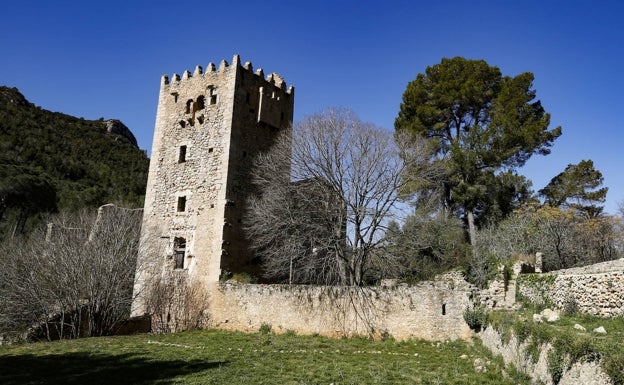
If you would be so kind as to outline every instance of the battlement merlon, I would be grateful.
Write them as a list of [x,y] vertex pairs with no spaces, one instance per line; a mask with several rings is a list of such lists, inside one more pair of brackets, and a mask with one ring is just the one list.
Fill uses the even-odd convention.
[[219,73],[224,73],[228,68],[235,67],[239,67],[255,75],[260,78],[264,78],[266,82],[282,90],[287,94],[292,95],[294,94],[294,86],[290,86],[288,87],[284,78],[276,73],[272,73],[265,77],[262,69],[258,68],[254,74],[252,63],[247,61],[243,66],[241,64],[239,55],[234,55],[231,66],[225,59],[221,61],[218,68],[211,61],[206,67],[205,72],[202,67],[197,65],[192,73],[187,70],[184,71],[182,77],[175,73],[170,78],[167,74],[161,76],[161,91],[169,86],[178,84],[178,83],[186,81],[193,81],[193,78],[201,77],[206,75],[210,76]]

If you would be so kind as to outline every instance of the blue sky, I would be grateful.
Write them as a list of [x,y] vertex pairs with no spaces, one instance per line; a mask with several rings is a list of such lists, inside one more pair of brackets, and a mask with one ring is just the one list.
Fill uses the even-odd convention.
[[246,1],[179,2],[116,0],[94,2],[23,0],[3,4],[0,28],[0,85],[16,86],[30,101],[44,108],[90,119],[119,118],[135,133],[140,147],[150,152],[161,74],[179,73],[225,59],[229,62],[235,53],[267,73],[277,72],[296,88],[295,120],[330,106],[351,107],[362,119],[392,130],[405,87],[416,75],[445,57],[461,56],[472,59],[483,59],[509,76],[527,71],[534,72],[537,96],[551,116],[551,127],[563,126],[563,133],[548,156],[534,156],[520,172],[532,180],[535,191],[543,187],[569,164],[591,159],[604,176],[608,192],[606,210],[613,214],[624,199],[624,182],[621,169],[624,157],[624,133],[621,118],[624,84],[624,3],[617,1],[415,1]]

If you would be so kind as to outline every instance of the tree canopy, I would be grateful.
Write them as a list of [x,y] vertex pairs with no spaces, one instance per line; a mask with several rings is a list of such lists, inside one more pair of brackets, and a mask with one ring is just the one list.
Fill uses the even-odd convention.
[[147,177],[149,159],[144,151],[137,148],[131,132],[119,133],[108,130],[105,120],[88,120],[45,110],[30,103],[17,89],[0,86],[0,235],[21,230],[27,221],[42,212],[53,212],[57,210],[78,210],[85,207],[94,208],[109,202],[122,202],[126,205],[136,207],[142,206]]
[[590,218],[599,216],[603,210],[603,206],[599,205],[605,202],[608,189],[607,187],[598,188],[603,184],[603,177],[600,171],[595,169],[592,160],[583,160],[577,164],[569,164],[564,171],[552,178],[548,185],[539,191],[539,194],[545,198],[545,203],[554,207],[559,207],[570,208]]
[[[407,85],[395,124],[396,131],[406,131],[429,139],[435,144],[435,158],[447,163],[448,172],[442,183],[443,198],[442,203],[446,209],[465,219],[474,243],[475,215],[486,212],[488,207],[494,204],[493,197],[502,197],[501,193],[493,195],[488,188],[494,179],[500,178],[503,171],[512,171],[520,167],[534,154],[548,155],[555,139],[561,135],[561,128],[548,129],[550,122],[550,114],[546,113],[539,100],[535,100],[536,92],[532,87],[533,73],[525,72],[514,77],[503,76],[500,70],[482,60],[471,60],[460,57],[442,59],[441,63],[428,67]],[[498,203],[499,208],[505,204]]]

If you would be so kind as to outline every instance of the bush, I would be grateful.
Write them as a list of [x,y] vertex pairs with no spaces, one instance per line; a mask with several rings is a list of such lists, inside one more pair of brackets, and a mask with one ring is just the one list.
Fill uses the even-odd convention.
[[266,323],[262,323],[260,327],[259,332],[262,334],[270,334],[272,331],[272,327],[271,325]]
[[604,356],[602,365],[605,371],[611,379],[614,385],[624,385],[624,353],[612,353]]
[[477,332],[481,331],[482,328],[486,325],[487,321],[487,313],[484,306],[476,306],[472,308],[466,308],[463,313],[463,317],[465,321],[471,329]]
[[248,284],[253,283],[255,283],[255,279],[248,273],[242,272],[244,273],[233,273],[230,279],[230,280],[235,282]]
[[566,297],[563,303],[562,310],[562,314],[566,316],[574,316],[578,314],[579,312],[579,307],[578,303],[575,298],[574,298],[570,296]]
[[565,369],[565,363],[563,362],[563,358],[560,352],[555,351],[557,350],[553,350],[548,353],[547,361],[548,373],[550,374],[554,384],[558,384],[562,376]]

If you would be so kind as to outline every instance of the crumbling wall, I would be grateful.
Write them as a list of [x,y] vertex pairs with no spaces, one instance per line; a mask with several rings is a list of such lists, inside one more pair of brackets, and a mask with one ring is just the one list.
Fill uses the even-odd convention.
[[431,340],[443,340],[468,339],[473,335],[463,318],[465,308],[472,306],[473,286],[467,283],[458,272],[438,277],[435,281],[424,282],[415,286],[399,285],[392,287],[340,287],[289,285],[262,285],[231,283],[216,284],[211,292],[209,314],[213,327],[222,329],[255,332],[264,324],[270,325],[275,332],[293,331],[302,334],[317,334],[336,337],[358,335],[378,337],[391,336],[400,340],[415,338]]
[[[489,327],[479,334],[484,346],[491,350],[494,355],[498,355],[502,357],[505,364],[512,364],[519,370],[524,373],[529,375],[535,382],[550,385],[554,384],[552,377],[548,371],[548,354],[554,348],[549,344],[545,344],[540,347],[539,356],[537,360],[533,360],[530,353],[527,351],[528,341],[520,342],[516,336],[512,335],[506,343],[501,336],[493,327]],[[603,371],[598,362],[577,362],[572,365],[570,369],[563,372],[558,384],[559,385],[591,384],[596,385],[611,385],[610,377]]]
[[546,303],[561,309],[567,306],[573,306],[582,313],[603,317],[624,316],[624,260],[617,260],[584,267],[558,271],[547,274],[520,276],[518,280],[518,290],[521,296],[537,303]]

